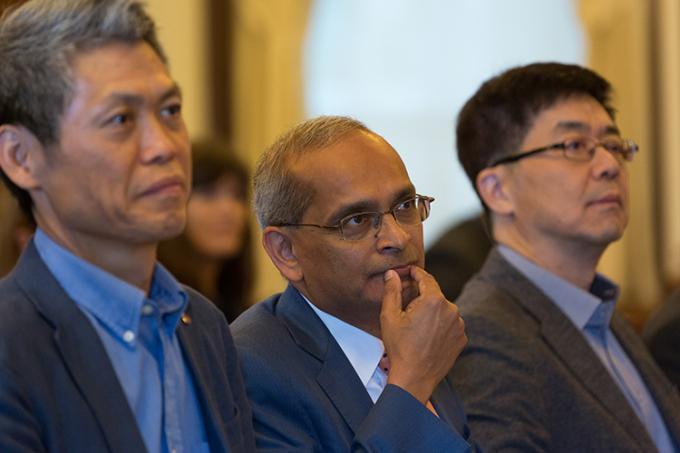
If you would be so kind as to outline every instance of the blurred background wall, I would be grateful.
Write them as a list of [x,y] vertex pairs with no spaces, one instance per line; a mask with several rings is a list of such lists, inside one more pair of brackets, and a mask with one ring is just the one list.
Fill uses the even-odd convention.
[[[480,210],[473,193],[455,159],[453,132],[457,111],[483,80],[511,66],[541,60],[584,63],[613,82],[620,129],[640,144],[642,151],[631,167],[632,219],[624,238],[609,249],[600,270],[622,284],[622,308],[635,320],[642,320],[680,280],[680,16],[678,0],[453,0],[446,2],[434,0],[214,0],[150,0],[146,2],[158,23],[160,36],[170,59],[171,69],[184,91],[186,120],[193,138],[216,136],[228,139],[252,168],[263,148],[285,129],[306,117],[322,114],[346,114],[356,116],[385,137],[401,153],[419,191],[438,198],[426,228],[426,244],[431,244],[450,224]],[[257,273],[255,301],[283,288],[284,283],[262,251],[256,233]],[[6,195],[0,195],[0,214],[6,219]]]

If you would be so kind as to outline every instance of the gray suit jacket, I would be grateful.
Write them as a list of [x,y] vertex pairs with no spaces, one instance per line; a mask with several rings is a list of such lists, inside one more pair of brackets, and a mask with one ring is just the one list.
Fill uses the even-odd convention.
[[[101,452],[140,453],[146,450],[134,417],[105,349],[91,323],[55,280],[31,243],[12,272],[0,282],[0,452],[54,452],[83,453]],[[191,324],[180,323],[178,330],[179,341],[194,378],[211,451],[254,451],[254,443],[250,409],[248,405],[232,339],[223,316],[211,303],[190,289],[190,300],[187,311],[192,320]]]
[[258,449],[288,452],[338,452],[359,451],[384,452],[455,452],[468,451],[468,432],[461,406],[448,381],[443,381],[433,393],[432,402],[441,417],[437,419],[418,401],[398,386],[388,385],[374,405],[362,383],[341,349],[323,323],[295,289],[289,286],[283,294],[276,295],[250,308],[231,325],[244,373],[248,395],[251,401]]
[[[469,343],[451,372],[458,392],[462,396],[470,425],[479,443],[488,451],[613,452],[652,452],[655,447],[645,428],[582,334],[555,304],[493,249],[480,273],[467,284],[457,303],[466,324]],[[612,321],[612,330],[635,365],[656,402],[676,445],[680,445],[680,397],[653,361],[640,339],[619,315],[615,314]]]

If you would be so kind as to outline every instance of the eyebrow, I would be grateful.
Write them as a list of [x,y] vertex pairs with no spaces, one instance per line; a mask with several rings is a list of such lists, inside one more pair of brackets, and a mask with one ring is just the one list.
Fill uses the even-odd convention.
[[[569,120],[565,121],[561,121],[553,128],[556,132],[560,132],[577,131],[585,133],[586,132],[590,132],[591,130],[590,126],[584,123],[579,121],[574,121]],[[620,135],[619,129],[614,125],[608,125],[600,130],[606,135]]]
[[[142,105],[145,101],[145,97],[137,94],[122,92],[113,92],[106,97],[102,103],[102,110],[105,110],[115,104],[120,103],[135,105]],[[174,84],[164,91],[158,99],[159,103],[162,103],[173,97],[177,97],[182,98],[181,88],[177,84],[173,83]]]
[[[355,202],[339,208],[330,216],[329,225],[335,225],[342,219],[350,215],[365,212],[376,212],[380,210],[374,200],[359,200]],[[392,203],[390,204],[390,208],[402,200],[416,195],[415,188],[412,184],[397,192],[392,199]]]

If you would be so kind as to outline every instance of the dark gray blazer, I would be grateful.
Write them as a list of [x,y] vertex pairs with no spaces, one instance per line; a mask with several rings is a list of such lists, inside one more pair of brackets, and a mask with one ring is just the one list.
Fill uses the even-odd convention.
[[[653,452],[655,447],[645,428],[582,334],[551,300],[505,260],[497,249],[493,249],[480,273],[469,282],[457,302],[466,325],[469,343],[451,372],[457,390],[463,399],[471,429],[480,445],[487,451],[614,452]],[[676,445],[680,445],[680,398],[651,357],[640,339],[619,315],[615,314],[612,321],[612,330],[638,370],[656,402]]]
[[[134,417],[105,349],[91,323],[59,285],[37,253],[34,244],[30,243],[13,271],[0,282],[0,451],[5,452],[134,453],[146,451]],[[209,301],[191,290],[187,313],[193,321],[189,324],[180,323],[178,330],[179,341],[194,378],[211,451],[254,451],[250,409],[248,405],[232,339],[223,316]]]
[[394,385],[388,385],[374,406],[365,388],[343,352],[323,323],[295,289],[289,286],[283,294],[276,295],[250,308],[231,325],[246,381],[247,392],[251,402],[258,449],[286,452],[338,452],[359,451],[384,452],[459,452],[468,450],[468,432],[461,406],[448,381],[443,381],[433,393],[432,402],[441,417],[437,418],[408,393]]

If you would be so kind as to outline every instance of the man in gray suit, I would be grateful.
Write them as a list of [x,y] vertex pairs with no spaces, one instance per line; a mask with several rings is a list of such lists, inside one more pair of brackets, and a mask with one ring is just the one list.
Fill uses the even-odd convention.
[[480,272],[468,283],[457,302],[466,321],[469,343],[452,372],[456,387],[462,396],[473,432],[487,450],[571,452],[594,451],[669,452],[680,446],[680,398],[648,354],[640,339],[614,309],[619,288],[596,271],[597,263],[608,245],[622,236],[628,220],[628,167],[638,148],[632,141],[623,139],[615,123],[609,83],[594,72],[579,66],[545,63],[511,69],[487,81],[464,106],[457,121],[458,156],[490,216],[496,244]]
[[394,149],[382,138],[357,121],[342,117],[321,117],[300,124],[279,138],[261,157],[255,175],[255,206],[263,231],[263,244],[274,265],[289,282],[289,288],[244,312],[231,326],[242,364],[252,410],[258,448],[277,451],[332,452],[364,451],[387,452],[458,452],[470,450],[464,414],[450,383],[444,378],[466,342],[464,326],[455,306],[446,300],[433,278],[423,270],[422,222],[428,217],[432,198],[417,194],[404,165]]
[[26,2],[0,20],[0,175],[26,212],[36,220],[38,229],[12,272],[0,282],[0,452],[237,452],[254,450],[252,422],[232,339],[223,316],[208,300],[178,283],[156,260],[157,242],[179,234],[184,226],[191,171],[189,139],[181,113],[182,92],[171,77],[151,19],[137,0],[35,0]]

